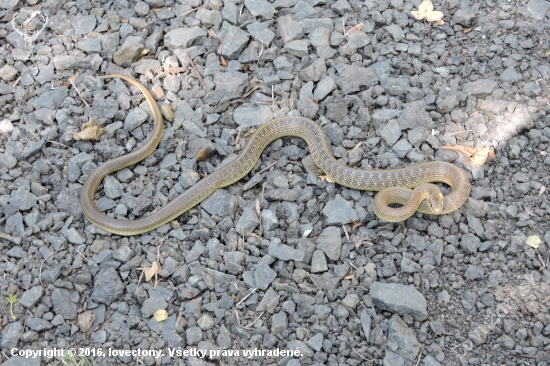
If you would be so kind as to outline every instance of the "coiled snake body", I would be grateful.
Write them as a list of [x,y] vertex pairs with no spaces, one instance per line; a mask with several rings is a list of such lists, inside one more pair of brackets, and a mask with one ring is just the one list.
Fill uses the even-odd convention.
[[[139,88],[143,93],[153,113],[154,125],[151,138],[139,149],[101,164],[88,178],[81,191],[80,201],[84,214],[88,220],[100,228],[110,232],[122,235],[135,235],[150,231],[173,220],[211,195],[216,189],[227,186],[243,178],[255,165],[264,149],[273,141],[284,136],[296,136],[306,140],[314,163],[336,182],[347,187],[363,190],[380,191],[374,201],[374,212],[384,220],[393,222],[405,220],[416,211],[431,214],[445,214],[460,208],[469,196],[470,188],[469,180],[464,172],[455,165],[444,162],[428,162],[399,169],[383,170],[367,170],[350,168],[338,162],[331,153],[329,141],[320,127],[309,119],[298,117],[283,117],[275,119],[259,127],[237,158],[229,164],[202,179],[159,210],[145,217],[133,221],[114,219],[100,212],[94,204],[94,195],[101,182],[106,175],[142,160],[155,150],[163,135],[163,121],[161,113],[153,97],[145,87],[132,78],[119,74],[103,76],[100,78],[121,78]],[[443,197],[438,187],[427,182],[443,182],[452,187],[452,192]],[[387,207],[391,203],[399,203],[404,207],[394,208]]]

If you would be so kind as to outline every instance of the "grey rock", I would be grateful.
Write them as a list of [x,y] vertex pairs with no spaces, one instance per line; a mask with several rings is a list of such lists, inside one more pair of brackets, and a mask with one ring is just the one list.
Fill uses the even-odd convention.
[[275,8],[271,4],[271,3],[266,0],[245,0],[244,3],[246,7],[249,11],[252,16],[257,17],[262,17],[266,19],[272,19],[275,12]]
[[355,294],[347,294],[342,300],[342,304],[351,309],[355,309],[356,307],[359,303],[359,297]]
[[48,321],[40,318],[31,317],[26,319],[25,325],[30,329],[38,332],[50,329],[54,326]]
[[143,55],[144,47],[141,43],[128,43],[130,44],[125,44],[113,54],[113,62],[118,65],[122,67],[128,67],[133,63],[139,60],[139,58]]
[[388,349],[402,357],[407,361],[411,362],[415,360],[420,350],[420,345],[413,331],[407,327],[406,323],[395,313],[390,320],[388,334],[388,340],[386,344],[387,349]]
[[59,107],[67,95],[68,91],[67,87],[62,86],[55,89],[47,91],[39,96],[38,98],[34,100],[33,105],[34,109],[44,108],[55,109]]
[[363,309],[361,312],[360,318],[364,336],[365,336],[365,340],[367,344],[370,343],[371,335],[371,327],[372,321],[367,309]]
[[164,298],[154,296],[156,297],[150,297],[145,300],[141,308],[141,313],[143,318],[148,318],[152,316],[158,310],[162,309],[166,309],[168,306],[168,304]]
[[474,25],[476,21],[476,14],[473,10],[467,9],[457,9],[453,17],[454,22],[462,25],[466,27],[470,27]]
[[1,343],[2,348],[11,350],[17,346],[23,334],[23,326],[21,321],[15,321],[4,326]]
[[319,81],[322,75],[326,74],[327,68],[325,62],[326,61],[322,59],[318,59],[311,64],[311,65],[299,72],[300,77],[305,81],[312,81],[316,82]]
[[207,314],[203,314],[197,321],[197,323],[202,330],[208,330],[212,328],[215,324],[214,320]]
[[481,98],[492,94],[498,84],[496,81],[489,79],[480,79],[474,82],[465,83],[462,87],[462,91],[465,93],[470,94],[478,98]]
[[243,280],[247,285],[263,290],[267,289],[271,283],[277,276],[276,272],[271,269],[267,264],[263,263],[255,266],[252,271],[247,271],[243,273]]
[[396,154],[397,157],[402,158],[406,156],[413,147],[407,140],[403,139],[401,139],[392,147],[392,151]]
[[54,313],[62,316],[65,320],[69,320],[77,318],[77,306],[70,298],[70,292],[65,289],[56,288],[56,289],[52,291],[51,297],[51,301],[53,305]]
[[295,40],[290,42],[285,45],[284,50],[295,56],[300,57],[305,57],[309,54],[308,51],[309,41],[307,40]]
[[311,264],[311,272],[314,273],[326,272],[328,270],[328,266],[325,255],[322,250],[315,250],[312,257]]
[[467,254],[475,254],[478,250],[481,245],[481,241],[478,237],[473,234],[469,233],[467,233],[461,236],[460,245],[463,251]]
[[[6,361],[1,364],[3,366],[38,366],[42,365],[42,356],[28,358],[24,357],[15,356],[10,358]],[[31,331],[26,333],[22,335],[22,341],[26,342],[38,341],[38,333]],[[35,339],[33,338],[29,339],[25,339],[25,335],[28,333],[36,335]],[[20,0],[16,0],[17,2]]]
[[307,341],[307,345],[313,349],[318,352],[320,352],[323,344],[323,340],[324,338],[322,333],[317,333]]
[[270,47],[269,46],[275,37],[275,33],[274,33],[264,25],[259,22],[255,22],[248,25],[247,29],[253,39],[258,41],[266,47]]
[[244,49],[248,43],[249,39],[248,33],[235,26],[229,25],[223,34],[219,51],[221,55],[229,59],[238,59],[240,54]]
[[401,134],[401,129],[399,124],[396,119],[391,119],[385,125],[380,132],[380,136],[384,139],[388,146],[392,146],[398,141]]
[[266,311],[270,313],[274,313],[275,309],[279,305],[280,297],[272,288],[269,288],[265,293],[261,301],[256,309],[256,311]]
[[236,108],[233,114],[233,118],[239,126],[254,126],[261,125],[273,119],[273,114],[271,110],[268,106],[263,105],[255,107],[240,106]]
[[271,333],[275,335],[279,334],[285,330],[286,330],[288,326],[286,313],[285,315],[284,311],[279,313],[275,314],[272,316],[271,327]]
[[313,99],[320,101],[324,100],[331,92],[337,88],[337,85],[335,81],[330,77],[327,77],[323,78],[318,82],[313,94]]
[[530,0],[528,4],[527,5],[527,9],[531,15],[532,18],[538,20],[543,20],[546,14],[550,8],[550,2],[545,0]]
[[207,37],[207,31],[201,27],[197,26],[194,26],[189,28],[177,28],[168,32],[164,37],[164,45],[170,50],[172,50],[184,48],[188,48],[194,45],[199,44]]
[[250,207],[245,207],[242,215],[237,222],[235,229],[239,234],[244,234],[253,232],[256,227],[260,224],[260,222],[254,209]]
[[44,294],[44,288],[41,286],[35,286],[30,289],[25,291],[21,297],[19,301],[19,305],[20,304],[27,308],[33,308],[41,299]]
[[287,343],[287,349],[298,350],[303,356],[308,357],[313,357],[315,353],[314,352],[310,347],[303,342],[299,340],[292,340]]
[[91,297],[93,301],[100,303],[108,304],[120,298],[124,291],[124,286],[117,272],[114,268],[107,268],[99,271],[99,272],[95,277],[93,291]]
[[278,22],[277,26],[282,39],[284,43],[288,43],[292,41],[300,39],[304,34],[304,30],[301,25],[301,24],[294,20],[293,20],[291,15],[287,15],[278,18]]
[[515,66],[511,66],[506,69],[500,74],[500,80],[505,81],[518,81],[523,79],[523,78],[522,74],[516,71],[514,67]]
[[372,35],[366,33],[362,31],[358,31],[352,33],[348,35],[348,43],[354,47],[357,48],[363,48],[367,46],[371,43],[372,39]]
[[185,259],[186,263],[189,263],[194,261],[200,258],[204,252],[205,252],[206,248],[200,241],[197,241],[190,251],[186,254]]
[[327,256],[330,260],[337,261],[340,257],[340,255],[342,244],[341,230],[337,227],[332,226],[324,229],[319,236],[317,240],[317,249],[322,250]]
[[91,69],[91,58],[87,57],[81,57],[69,55],[60,55],[54,57],[53,60],[54,65],[57,70],[66,70],[87,69]]
[[468,333],[468,337],[476,346],[480,346],[486,343],[488,339],[488,336],[490,332],[490,329],[484,324],[482,324],[472,323],[472,325],[469,332]]
[[405,364],[405,360],[399,355],[394,353],[389,350],[386,350],[382,364],[384,366],[404,366]]
[[10,65],[4,65],[0,70],[0,79],[7,82],[14,80],[15,78],[18,73],[17,69]]
[[191,327],[186,330],[186,342],[188,346],[191,345],[195,345],[199,343],[202,339],[203,336],[202,331],[199,327]]
[[261,213],[262,224],[264,231],[268,232],[273,230],[277,228],[279,224],[279,222],[276,215],[273,211],[269,210],[263,210]]
[[312,46],[316,48],[330,46],[330,32],[327,28],[323,27],[320,27],[315,29],[309,34],[309,38]]
[[371,287],[370,292],[372,299],[374,305],[383,310],[395,312],[402,315],[405,314],[409,314],[418,321],[424,320],[428,317],[426,301],[422,294],[413,287],[394,283],[388,283],[374,282]]
[[405,103],[402,114],[398,118],[397,120],[401,129],[401,130],[410,129],[418,126],[422,126],[426,128],[431,129],[435,127],[435,123],[426,110],[426,106],[424,101],[413,101],[415,102]]
[[75,33],[77,36],[86,34],[90,32],[95,29],[96,23],[96,19],[95,15],[87,15],[85,16],[77,16],[72,18],[71,22],[73,26]]
[[464,274],[465,277],[470,280],[481,280],[484,278],[485,272],[484,268],[482,267],[477,266],[473,265],[468,265],[468,266]]
[[403,257],[400,264],[401,272],[406,273],[412,273],[419,272],[421,268],[421,266],[417,263],[410,259],[405,257]]
[[146,121],[147,121],[148,117],[148,116],[147,112],[140,108],[133,108],[127,115],[124,122],[124,128],[125,130],[130,132],[134,130]]
[[423,366],[441,366],[441,363],[434,357],[430,355],[428,355],[424,357],[423,362]]
[[337,14],[342,15],[348,14],[352,12],[353,10],[347,0],[338,0],[332,7],[332,8]]
[[358,221],[359,219],[358,215],[355,209],[351,207],[350,203],[346,200],[340,195],[336,195],[334,199],[329,201],[325,206],[322,211],[324,218],[325,218],[324,223],[326,225],[340,225],[349,224],[351,220]]
[[392,24],[390,25],[385,27],[385,28],[392,37],[393,38],[395,42],[400,42],[405,36],[403,29],[396,24]]
[[374,70],[370,68],[366,68],[354,65],[346,65],[339,78],[338,79],[338,84],[342,90],[343,94],[351,94],[371,87],[378,84],[379,80]]
[[302,262],[304,259],[305,254],[302,250],[296,249],[287,245],[282,244],[272,241],[268,248],[268,253],[275,258],[280,260],[287,261],[292,260]]
[[233,217],[236,209],[237,202],[237,198],[233,195],[222,189],[219,189],[201,203],[201,207],[207,211],[210,215],[216,215],[220,217],[224,217],[228,216]]

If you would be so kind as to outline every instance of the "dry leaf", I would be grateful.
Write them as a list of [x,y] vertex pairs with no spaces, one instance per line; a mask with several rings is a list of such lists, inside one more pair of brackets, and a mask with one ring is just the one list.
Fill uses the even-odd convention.
[[350,274],[348,275],[347,275],[343,278],[347,280],[348,280],[353,278],[354,276],[354,274]]
[[443,146],[444,149],[455,151],[459,152],[467,156],[473,164],[480,166],[484,165],[488,158],[492,158],[495,157],[494,149],[488,146],[481,148],[477,148],[466,146],[456,145],[458,146]]
[[440,25],[444,24],[443,20],[442,22],[443,13],[439,11],[434,11],[432,2],[429,0],[424,0],[420,5],[418,10],[412,10],[411,13],[416,19],[420,20],[424,19],[429,22],[435,22]]
[[467,34],[472,31],[473,28],[468,28],[464,30],[464,33]]
[[539,196],[543,194],[545,192],[546,188],[545,186],[541,186],[539,193]]
[[255,203],[255,210],[258,217],[262,216],[261,215],[261,206],[259,200],[257,199]]
[[99,140],[100,136],[107,132],[107,130],[101,127],[97,124],[96,120],[92,118],[86,123],[82,125],[81,130],[79,133],[69,132],[75,140]]
[[205,149],[201,149],[198,153],[196,159],[198,161],[206,161],[208,159],[207,154]]
[[330,183],[335,183],[335,182],[330,176],[326,175],[319,175],[318,178],[324,181],[326,181]]
[[151,267],[145,268],[144,273],[145,271],[146,282],[150,281],[152,277],[156,274],[162,269],[160,263],[156,261],[152,263]]
[[227,66],[227,64],[226,60],[222,57],[221,58],[221,65],[225,67]]
[[157,322],[165,321],[168,317],[168,313],[167,311],[163,309],[160,309],[156,311],[155,310],[154,317]]
[[533,235],[534,236],[529,236],[526,241],[526,244],[530,246],[535,249],[539,247],[541,243],[541,240],[539,236]]
[[351,28],[347,31],[345,32],[344,36],[347,36],[352,33],[359,31],[363,28],[363,23],[361,23]]
[[83,312],[78,315],[77,325],[79,328],[81,332],[85,333],[90,329],[94,322],[96,318],[95,314],[92,310],[88,310]]

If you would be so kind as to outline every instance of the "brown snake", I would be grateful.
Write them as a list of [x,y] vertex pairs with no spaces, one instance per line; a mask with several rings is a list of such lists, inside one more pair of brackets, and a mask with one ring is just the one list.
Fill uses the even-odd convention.
[[[245,176],[255,165],[264,149],[273,141],[284,136],[296,136],[305,140],[315,164],[337,183],[355,189],[377,191],[381,191],[374,200],[374,212],[384,220],[393,222],[405,220],[416,211],[431,214],[444,214],[454,211],[463,205],[469,196],[470,184],[466,174],[455,165],[445,162],[429,162],[398,169],[384,170],[371,170],[351,168],[340,163],[332,155],[329,141],[321,128],[312,120],[300,117],[285,117],[277,118],[260,126],[235,160],[204,178],[157,211],[137,220],[122,220],[114,219],[100,212],[94,204],[94,195],[101,182],[106,175],[143,160],[155,150],[163,135],[163,118],[154,98],[144,86],[132,78],[119,74],[103,76],[99,78],[120,78],[134,85],[142,91],[151,109],[154,120],[154,127],[151,138],[140,148],[130,153],[104,162],[89,176],[81,191],[80,202],[85,216],[96,226],[109,232],[124,235],[135,235],[153,230],[171,221],[198,204],[212,194],[216,189],[224,187],[236,182]],[[447,195],[443,197],[438,187],[428,182],[442,182],[448,184],[453,190]],[[391,203],[399,203],[404,207],[395,208],[387,207]]]

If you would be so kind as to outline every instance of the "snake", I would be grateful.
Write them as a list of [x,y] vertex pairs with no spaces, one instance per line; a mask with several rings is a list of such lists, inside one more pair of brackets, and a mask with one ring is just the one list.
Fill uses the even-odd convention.
[[[119,74],[99,76],[103,79],[114,78],[123,79],[138,88],[143,94],[151,110],[154,124],[151,136],[141,147],[127,154],[103,162],[88,176],[81,190],[80,201],[84,216],[94,225],[108,232],[125,236],[136,235],[148,232],[172,221],[204,200],[218,189],[231,185],[247,175],[255,166],[265,148],[274,140],[287,136],[292,136],[304,139],[314,162],[327,176],[340,185],[359,190],[380,191],[373,200],[374,212],[380,219],[390,222],[404,221],[416,212],[441,215],[455,211],[463,205],[469,196],[471,186],[466,173],[456,165],[441,161],[430,161],[402,168],[381,170],[352,168],[339,162],[332,154],[329,140],[319,125],[310,119],[296,116],[287,116],[276,118],[261,125],[249,139],[242,151],[233,161],[203,178],[158,210],[146,216],[133,220],[114,219],[99,211],[94,203],[94,196],[104,177],[111,173],[141,161],[151,154],[157,147],[163,135],[163,117],[155,99],[144,85],[130,77]],[[436,182],[444,183],[451,187],[451,191],[443,196]],[[398,204],[402,207],[389,207],[393,204]]]

